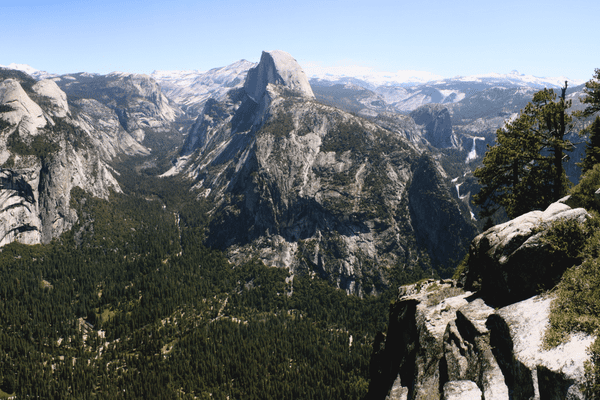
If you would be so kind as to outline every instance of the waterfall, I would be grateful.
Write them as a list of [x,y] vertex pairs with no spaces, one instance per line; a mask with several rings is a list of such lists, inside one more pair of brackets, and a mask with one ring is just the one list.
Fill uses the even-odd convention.
[[465,161],[467,164],[477,158],[476,147],[476,141],[479,140],[485,140],[485,138],[483,137],[472,137],[473,141],[472,148],[467,157]]

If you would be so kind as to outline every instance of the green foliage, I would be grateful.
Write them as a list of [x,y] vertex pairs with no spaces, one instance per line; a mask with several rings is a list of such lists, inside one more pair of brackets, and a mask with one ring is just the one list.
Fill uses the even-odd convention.
[[581,100],[583,104],[587,104],[587,108],[583,111],[582,116],[590,116],[595,113],[600,111],[600,68],[595,69],[593,78],[586,82],[584,90],[585,97]]
[[360,125],[354,122],[344,123],[340,123],[336,124],[334,129],[330,130],[323,140],[321,151],[326,152],[341,152],[351,150],[353,156],[359,159],[361,154],[362,154],[371,147],[369,142],[367,140],[367,135],[363,134],[364,130]]
[[582,176],[579,183],[571,189],[568,204],[572,207],[582,207],[589,211],[592,210],[600,211],[600,208],[594,194],[600,187],[600,164],[596,164]]
[[549,290],[553,288],[560,279],[566,269],[574,265],[580,264],[582,260],[581,254],[587,239],[594,226],[593,222],[588,222],[584,225],[573,219],[561,219],[553,222],[540,239],[547,255],[547,259],[544,274],[538,278],[539,290]]
[[10,105],[6,104],[0,104],[0,113],[9,112],[13,111],[14,109]]
[[[4,131],[7,128],[11,127],[13,125],[1,118],[0,119],[0,133]],[[3,113],[13,111],[13,109],[10,105],[6,104],[0,104],[0,114]]]
[[496,145],[488,148],[483,160],[483,166],[475,170],[474,176],[478,178],[482,188],[473,198],[474,204],[484,207],[482,217],[490,216],[500,207],[504,208],[510,219],[534,209],[543,208],[562,197],[567,187],[567,180],[562,164],[564,151],[572,150],[572,143],[563,137],[572,127],[572,117],[565,113],[572,103],[564,99],[565,86],[560,101],[556,101],[556,96],[552,90],[545,89],[536,93],[532,101],[527,105],[518,118],[497,131]]
[[434,306],[446,299],[464,294],[464,290],[460,288],[456,287],[440,287],[436,285],[431,285],[427,290],[433,293],[428,294],[427,301],[427,306]]
[[119,179],[131,195],[113,194],[110,201],[97,199],[76,188],[71,192],[71,205],[80,217],[73,229],[48,245],[29,246],[15,243],[5,246],[0,253],[0,318],[4,323],[0,336],[0,376],[1,390],[14,388],[15,396],[55,399],[115,398],[298,398],[361,399],[366,394],[369,376],[368,368],[374,332],[384,329],[388,303],[394,290],[382,297],[363,299],[348,295],[319,278],[299,273],[292,277],[287,270],[267,267],[257,260],[232,266],[221,253],[202,246],[208,206],[197,200],[175,179],[150,179],[125,168]]
[[91,140],[86,132],[79,128],[67,122],[67,120],[63,118],[54,118],[54,124],[50,130],[55,134],[59,134],[64,136],[68,143],[69,143],[76,149],[87,149],[91,148]]
[[294,122],[291,113],[283,112],[277,113],[275,118],[271,118],[268,122],[262,129],[263,132],[269,133],[277,137],[287,137],[294,128]]
[[565,234],[574,233],[576,229],[567,227],[565,223],[557,224],[557,229],[551,233],[549,240],[554,240],[556,248],[563,249],[571,253],[577,253],[583,260],[582,264],[577,263],[566,271],[556,289],[557,297],[553,304],[550,319],[551,326],[546,335],[546,343],[552,347],[566,339],[571,332],[578,331],[593,334],[600,326],[600,291],[597,290],[600,285],[600,230],[600,219],[596,216],[587,221],[584,227],[572,238],[568,236],[560,236]]
[[455,271],[452,277],[452,279],[457,280],[460,278],[461,274],[465,271],[467,266],[468,266],[469,260],[469,253],[467,252],[463,259],[461,261],[457,266]]
[[[599,336],[600,332],[600,271],[600,218],[595,214],[578,233],[575,229],[564,224],[553,233],[555,247],[571,253],[577,252],[583,262],[567,269],[556,289],[556,298],[552,304],[550,315],[550,326],[545,334],[544,341],[545,346],[552,347],[564,342],[568,339],[571,333],[578,332]],[[596,339],[588,350],[591,356],[585,367],[585,380],[582,388],[587,397],[591,399],[597,399],[600,392],[600,340]],[[563,235],[570,235],[574,233],[573,237]]]
[[7,148],[12,152],[23,156],[30,155],[36,156],[42,158],[49,156],[57,152],[60,148],[58,144],[51,141],[44,135],[38,135],[34,137],[30,143],[27,143],[22,140],[19,134],[15,131],[8,137],[7,144]]
[[592,400],[596,400],[600,399],[600,336],[597,336],[596,340],[592,344],[588,350],[590,356],[590,360],[586,361],[584,365],[584,379],[582,391],[586,399]]
[[580,164],[578,164],[581,168],[583,174],[594,167],[595,165],[600,163],[600,116],[597,116],[593,123],[586,129],[586,132],[589,133],[589,139],[586,145],[585,153],[586,153],[584,158]]

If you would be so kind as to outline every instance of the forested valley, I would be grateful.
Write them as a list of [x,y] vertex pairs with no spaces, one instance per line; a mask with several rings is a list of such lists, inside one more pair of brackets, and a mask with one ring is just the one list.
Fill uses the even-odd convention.
[[183,399],[190,398],[299,399],[360,399],[366,394],[369,377],[369,363],[375,333],[385,329],[389,301],[396,297],[398,284],[417,280],[423,276],[422,270],[406,273],[399,267],[389,291],[377,297],[358,298],[337,289],[313,272],[290,274],[287,270],[269,267],[256,260],[233,266],[220,251],[203,246],[210,204],[196,198],[175,178],[157,178],[136,169],[133,160],[123,162],[119,179],[125,193],[113,193],[109,201],[97,199],[77,188],[71,192],[71,206],[78,211],[78,224],[48,245],[29,246],[14,242],[2,248],[0,254],[0,373],[0,398],[89,399]]

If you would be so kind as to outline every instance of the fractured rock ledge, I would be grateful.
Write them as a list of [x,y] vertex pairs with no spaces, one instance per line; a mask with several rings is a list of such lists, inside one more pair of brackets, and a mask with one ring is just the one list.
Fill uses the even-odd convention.
[[483,399],[487,400],[530,399],[583,399],[579,388],[584,378],[584,362],[590,358],[585,351],[595,338],[584,334],[573,335],[568,342],[553,349],[542,348],[542,338],[549,323],[548,317],[552,296],[536,296],[496,310],[472,293],[456,287],[456,282],[451,280],[431,280],[402,287],[399,298],[390,308],[390,320],[387,334],[378,336],[371,362],[371,382],[367,399]]

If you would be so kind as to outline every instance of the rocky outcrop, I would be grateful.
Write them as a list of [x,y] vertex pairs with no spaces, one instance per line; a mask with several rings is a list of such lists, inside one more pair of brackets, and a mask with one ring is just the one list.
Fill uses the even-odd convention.
[[595,338],[584,334],[573,334],[561,345],[551,348],[544,344],[544,335],[549,326],[550,307],[555,296],[550,292],[540,295],[540,289],[549,290],[557,283],[566,268],[577,264],[578,260],[560,250],[549,252],[547,239],[553,222],[562,220],[582,223],[589,217],[585,209],[573,209],[561,202],[550,205],[545,211],[534,211],[492,228],[472,240],[467,267],[460,280],[426,281],[400,288],[399,298],[390,308],[390,319],[387,335],[379,335],[375,344],[371,364],[371,382],[368,399],[472,399],[583,399],[580,386],[585,382],[584,363],[590,358],[587,349]]
[[158,83],[147,75],[120,73],[113,73],[106,76],[107,83],[106,89],[116,88],[124,93],[124,97],[118,96],[109,100],[116,103],[116,110],[120,117],[124,128],[129,132],[133,132],[146,129],[166,130],[170,129],[172,124],[182,112],[176,105],[172,104],[169,100],[162,92]]
[[37,134],[37,130],[45,126],[47,122],[40,106],[31,99],[16,79],[5,79],[0,84],[0,104],[8,109],[0,114],[0,118],[11,125],[19,127],[21,133],[25,135],[34,136]]
[[33,165],[28,169],[24,169],[20,171],[15,171],[4,169],[0,169],[0,213],[3,222],[0,226],[0,247],[11,242],[16,241],[26,244],[36,244],[41,242],[41,222],[38,211],[38,206],[37,189],[39,182],[38,165]]
[[150,154],[150,149],[142,145],[145,135],[144,131],[134,131],[133,134],[124,129],[118,116],[111,108],[94,99],[79,99],[73,102],[74,106],[79,112],[73,123],[89,134],[88,136],[103,159],[110,160],[118,154],[135,155],[146,155]]
[[424,132],[424,137],[434,148],[448,148],[453,146],[453,140],[452,123],[450,113],[447,108],[440,105],[435,104],[433,105],[424,105],[411,112],[410,115],[417,125],[421,126]]
[[595,338],[585,335],[573,335],[569,341],[555,348],[548,349],[543,346],[543,335],[548,326],[549,308],[553,298],[549,296],[536,296],[499,309],[492,308],[474,293],[456,287],[456,282],[450,280],[442,281],[431,280],[400,288],[399,299],[390,307],[390,320],[386,336],[379,335],[371,361],[371,381],[367,399],[483,399],[487,400],[530,399],[583,399],[579,386],[584,381],[584,362],[590,358],[585,351]]
[[31,87],[40,97],[47,99],[49,103],[47,109],[52,117],[65,118],[69,113],[69,108],[67,100],[67,96],[58,86],[53,80],[41,80]]
[[460,280],[461,284],[468,290],[479,291],[482,297],[491,304],[503,306],[535,295],[541,288],[549,289],[557,283],[565,269],[572,265],[572,260],[567,259],[559,263],[560,254],[550,254],[543,238],[547,227],[554,221],[565,220],[575,220],[583,223],[588,216],[587,212],[582,208],[573,209],[564,203],[554,203],[544,211],[532,211],[505,223],[495,226],[473,239],[469,253],[469,262]]

